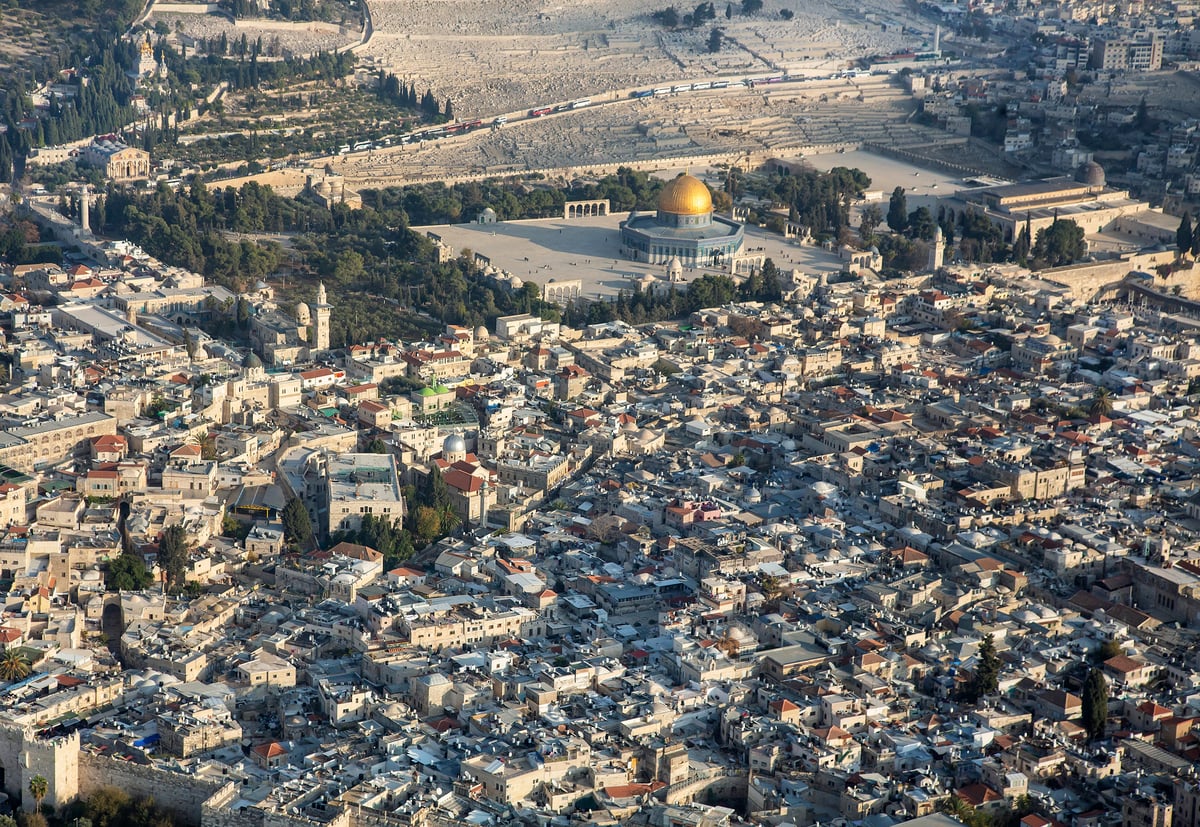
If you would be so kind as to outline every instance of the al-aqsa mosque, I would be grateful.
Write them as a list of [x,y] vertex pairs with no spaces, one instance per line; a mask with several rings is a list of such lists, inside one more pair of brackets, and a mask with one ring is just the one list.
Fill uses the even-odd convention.
[[665,264],[677,258],[683,266],[704,267],[715,266],[740,253],[744,242],[744,229],[740,223],[714,214],[711,194],[704,183],[690,174],[682,174],[666,184],[660,193],[656,214],[632,212],[620,225],[622,253],[632,260],[654,264]]

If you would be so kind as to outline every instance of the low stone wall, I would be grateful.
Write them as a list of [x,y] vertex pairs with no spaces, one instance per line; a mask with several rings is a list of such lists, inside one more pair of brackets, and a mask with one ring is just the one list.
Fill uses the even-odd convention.
[[219,12],[220,8],[218,3],[184,3],[154,3],[150,10],[149,14],[206,14]]
[[[902,148],[872,143],[863,144],[863,149],[870,152],[910,163],[916,166],[927,168],[934,168],[966,176],[981,175],[989,175],[988,170],[935,158],[931,158]],[[939,144],[945,146],[964,146],[968,143],[968,139],[964,137],[948,137]]]

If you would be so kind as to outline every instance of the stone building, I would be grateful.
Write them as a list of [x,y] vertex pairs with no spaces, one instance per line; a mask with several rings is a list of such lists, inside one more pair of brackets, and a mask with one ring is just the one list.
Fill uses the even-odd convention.
[[657,212],[653,215],[634,212],[620,224],[622,252],[632,260],[654,264],[665,264],[675,259],[687,266],[716,266],[741,252],[744,241],[744,228],[739,222],[714,214],[712,198],[707,185],[691,175],[684,174],[669,182],[660,193]]
[[1092,160],[1079,167],[1074,177],[1063,176],[1049,179],[966,189],[940,201],[939,208],[944,208],[951,220],[968,211],[980,213],[1003,232],[1005,242],[1012,243],[1027,224],[1032,241],[1036,241],[1038,233],[1060,219],[1073,221],[1088,235],[1119,229],[1123,233],[1172,243],[1178,220],[1162,227],[1163,212],[1151,208],[1148,202],[1132,197],[1128,191],[1108,186],[1103,168]]
[[150,171],[150,156],[148,152],[127,145],[114,135],[98,137],[81,152],[81,160],[84,165],[100,169],[110,181],[128,181],[148,178]]

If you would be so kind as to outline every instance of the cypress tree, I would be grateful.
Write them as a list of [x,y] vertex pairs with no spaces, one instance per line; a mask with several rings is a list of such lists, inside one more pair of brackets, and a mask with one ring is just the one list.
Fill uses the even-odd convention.
[[986,634],[981,642],[978,653],[978,661],[973,678],[974,692],[976,698],[996,692],[998,684],[1001,663],[995,650],[994,639],[991,634]]
[[281,520],[287,537],[300,544],[306,543],[312,536],[312,523],[308,512],[301,499],[293,498],[286,503],[281,515]]
[[887,225],[895,232],[901,232],[908,226],[908,214],[906,202],[905,191],[902,187],[897,186],[891,195],[887,217]]
[[1082,707],[1083,725],[1088,734],[1089,740],[1096,740],[1104,735],[1108,714],[1108,687],[1107,682],[1101,670],[1094,666],[1090,671],[1084,685],[1082,701]]

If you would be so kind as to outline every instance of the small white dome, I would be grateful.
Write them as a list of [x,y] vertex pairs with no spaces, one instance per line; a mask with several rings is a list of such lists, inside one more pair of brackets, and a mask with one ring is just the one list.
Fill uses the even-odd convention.
[[455,434],[450,434],[445,439],[443,443],[443,456],[450,454],[466,453],[466,448],[465,441],[461,435]]

